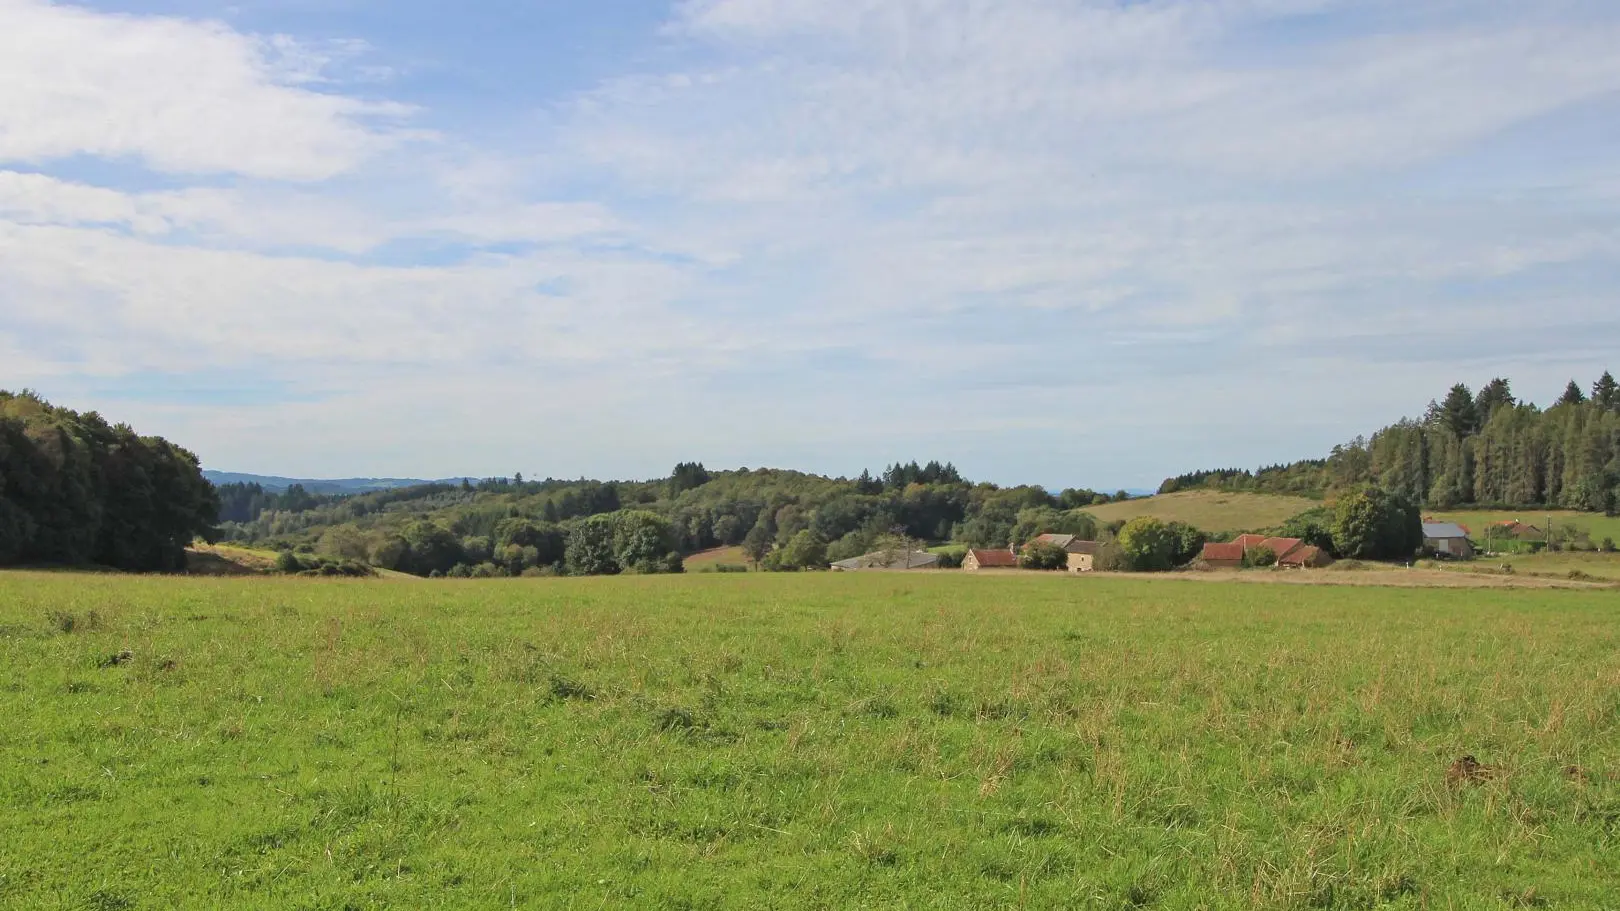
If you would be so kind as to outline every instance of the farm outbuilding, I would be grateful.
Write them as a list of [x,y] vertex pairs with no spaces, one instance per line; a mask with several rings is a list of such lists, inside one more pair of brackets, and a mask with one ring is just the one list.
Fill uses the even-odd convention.
[[1099,542],[1082,540],[1075,535],[1061,534],[1042,534],[1032,540],[1050,544],[1060,548],[1068,555],[1067,570],[1072,573],[1084,573],[1093,571],[1096,555],[1101,546]]
[[1018,555],[1011,550],[988,550],[977,549],[969,551],[962,563],[962,569],[971,572],[986,569],[1014,569],[1019,568]]
[[1213,568],[1237,569],[1242,566],[1245,554],[1245,547],[1236,541],[1228,543],[1209,543],[1204,546],[1201,556],[1204,563]]
[[1285,556],[1279,558],[1278,565],[1289,568],[1310,569],[1325,567],[1333,562],[1332,557],[1319,547],[1306,544],[1293,549]]
[[1467,530],[1454,523],[1436,523],[1426,522],[1422,524],[1423,544],[1424,549],[1437,555],[1443,555],[1461,559],[1468,559],[1474,557],[1474,548],[1469,539]]
[[1276,565],[1291,568],[1317,568],[1331,564],[1332,558],[1320,548],[1306,544],[1299,539],[1278,537],[1266,538],[1256,535],[1243,535],[1232,542],[1205,544],[1201,557],[1204,563],[1212,568],[1240,568],[1252,551],[1262,549],[1271,550],[1276,557]]

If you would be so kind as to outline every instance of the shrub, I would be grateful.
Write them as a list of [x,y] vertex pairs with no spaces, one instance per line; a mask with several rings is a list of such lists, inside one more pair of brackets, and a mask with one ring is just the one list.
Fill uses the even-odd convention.
[[1123,549],[1116,543],[1110,542],[1100,547],[1094,559],[1094,569],[1099,572],[1125,572],[1130,570],[1130,563]]
[[1360,559],[1406,559],[1422,546],[1421,516],[1416,507],[1399,496],[1377,487],[1367,487],[1342,496],[1335,507],[1333,533],[1334,551],[1344,557]]
[[1612,537],[1604,537],[1600,543],[1598,548],[1601,553],[1614,553],[1616,550],[1616,544]]
[[275,572],[287,574],[295,574],[303,571],[304,567],[298,557],[293,551],[287,550],[278,554],[273,567]]
[[1068,554],[1064,549],[1045,541],[1036,541],[1025,546],[1019,558],[1019,563],[1023,568],[1032,570],[1051,571],[1068,569]]
[[1153,572],[1166,571],[1172,568],[1179,543],[1178,534],[1162,521],[1152,517],[1139,517],[1128,522],[1119,532],[1118,543],[1125,555],[1127,569],[1140,572]]
[[1271,548],[1263,547],[1254,547],[1246,551],[1243,558],[1243,566],[1250,568],[1266,568],[1276,566],[1278,559],[1276,554]]

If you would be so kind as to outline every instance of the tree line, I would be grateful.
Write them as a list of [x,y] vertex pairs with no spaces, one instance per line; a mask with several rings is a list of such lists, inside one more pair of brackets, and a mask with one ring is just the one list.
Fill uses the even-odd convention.
[[[766,568],[797,569],[870,553],[892,534],[928,541],[956,540],[979,547],[1007,547],[1051,530],[1093,537],[1099,524],[1083,509],[1127,496],[1075,488],[1055,495],[1036,486],[1006,488],[968,481],[953,464],[937,461],[898,463],[848,479],[769,469],[710,471],[698,462],[681,462],[664,478],[640,481],[490,479],[333,497],[266,495],[247,489],[229,496],[253,507],[226,517],[221,527],[226,538],[250,545],[346,558],[420,575],[508,575],[669,569],[668,554],[689,554],[717,547],[742,546],[751,562]],[[605,552],[601,546],[586,546],[584,531],[598,515],[636,526],[636,539],[659,544],[618,549],[612,562],[587,556]],[[657,519],[657,531],[648,531],[649,516]]]
[[1461,382],[1430,404],[1421,418],[1401,420],[1373,434],[1334,448],[1328,457],[1253,470],[1235,469],[1197,472],[1166,480],[1160,487],[1161,494],[1199,488],[1317,496],[1373,484],[1426,509],[1450,509],[1464,504],[1508,508],[1555,508],[1615,514],[1620,508],[1620,385],[1607,371],[1586,390],[1572,380],[1552,406],[1544,408],[1517,399],[1507,378],[1495,378],[1475,392]]
[[220,506],[214,487],[203,477],[195,455],[159,437],[141,436],[125,424],[112,425],[95,412],[82,414],[55,406],[27,390],[17,394],[0,390],[0,565],[39,564],[92,564],[130,571],[175,571],[185,567],[185,549],[196,537],[212,535]]

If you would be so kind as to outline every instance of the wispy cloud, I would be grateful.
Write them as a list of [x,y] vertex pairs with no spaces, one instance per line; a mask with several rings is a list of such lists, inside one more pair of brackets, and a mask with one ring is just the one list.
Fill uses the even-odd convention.
[[[37,0],[0,0],[0,354],[33,351],[5,382],[50,382],[89,398],[105,376],[198,376],[251,368],[271,394],[229,402],[154,397],[148,414],[222,466],[304,472],[426,474],[507,471],[645,474],[684,457],[854,470],[888,457],[956,457],[983,475],[1081,483],[1143,483],[1187,467],[1306,455],[1391,417],[1456,379],[1511,372],[1529,389],[1596,368],[1614,341],[1603,292],[1620,274],[1620,216],[1611,205],[1620,131],[1580,130],[1580,165],[1555,172],[1501,164],[1503,147],[1530,161],[1568,130],[1620,114],[1620,12],[1600,0],[1400,2],[1331,0],[690,0],[672,5],[654,56],[624,65],[592,89],[509,110],[501,127],[447,127],[431,104],[404,104],[371,35],[246,34],[218,21],[113,14]],[[1284,387],[1329,404],[1321,417],[1254,405],[1253,390]]]

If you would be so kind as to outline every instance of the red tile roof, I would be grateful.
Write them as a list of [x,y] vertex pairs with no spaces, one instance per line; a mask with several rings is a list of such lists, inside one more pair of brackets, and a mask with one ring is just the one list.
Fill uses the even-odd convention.
[[1246,534],[1238,536],[1233,542],[1243,548],[1256,547],[1262,545],[1266,539],[1265,536],[1253,534]]
[[1244,557],[1244,548],[1240,543],[1235,542],[1231,543],[1211,543],[1205,545],[1202,554],[1202,559],[1207,562],[1241,562]]
[[1279,558],[1279,564],[1287,566],[1296,566],[1307,567],[1315,565],[1320,562],[1323,556],[1321,549],[1311,545],[1303,545],[1294,549],[1284,557]]
[[1272,550],[1280,562],[1286,556],[1303,545],[1303,540],[1294,538],[1268,538],[1258,546]]
[[1015,567],[1019,566],[1017,555],[1008,550],[975,550],[970,551],[980,567],[995,568]]

